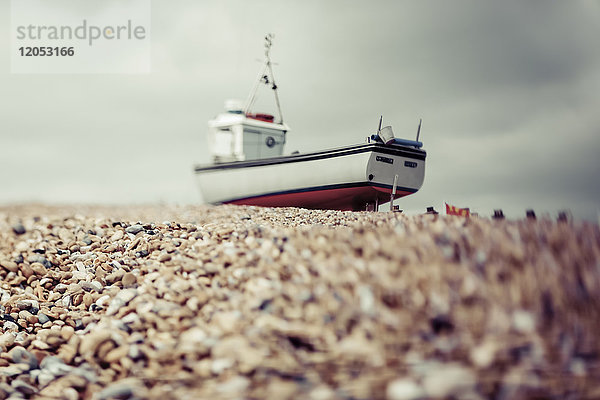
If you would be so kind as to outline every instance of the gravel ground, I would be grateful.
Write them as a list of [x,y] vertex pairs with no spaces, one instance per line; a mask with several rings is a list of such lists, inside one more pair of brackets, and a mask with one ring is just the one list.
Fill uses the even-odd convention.
[[600,398],[599,341],[600,315],[600,232],[597,225],[585,222],[513,221],[391,213],[319,211],[290,208],[141,206],[137,207],[54,207],[31,205],[0,208],[0,398],[80,399],[143,398],[180,399],[210,398],[405,399],[438,398],[474,399],[565,398]]

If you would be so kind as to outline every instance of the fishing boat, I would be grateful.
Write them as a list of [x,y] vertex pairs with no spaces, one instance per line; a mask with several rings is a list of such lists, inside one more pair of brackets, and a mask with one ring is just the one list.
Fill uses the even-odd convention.
[[[382,127],[381,117],[377,132],[367,137],[364,143],[347,145],[342,147],[305,153],[283,154],[289,128],[283,121],[270,55],[273,35],[266,35],[265,60],[258,80],[244,105],[238,101],[226,101],[225,112],[220,114],[208,123],[208,140],[212,158],[212,164],[195,166],[195,174],[205,202],[211,204],[230,204],[272,207],[299,207],[313,209],[358,210],[373,209],[377,210],[380,205],[417,192],[423,184],[426,154],[419,139],[421,122],[418,127],[416,140],[395,138],[391,126]],[[267,84],[273,91],[278,112],[278,118],[271,114],[252,112],[259,84]]]

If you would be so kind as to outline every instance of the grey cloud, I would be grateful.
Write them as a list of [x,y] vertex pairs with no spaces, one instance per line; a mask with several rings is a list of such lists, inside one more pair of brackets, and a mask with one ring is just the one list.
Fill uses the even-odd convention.
[[[305,2],[277,1],[183,1],[172,3],[153,1],[152,73],[148,75],[11,75],[3,68],[0,78],[3,93],[0,98],[0,170],[17,170],[0,178],[6,190],[0,195],[0,202],[32,200],[79,202],[136,202],[151,201],[198,202],[191,170],[192,164],[209,160],[205,141],[206,121],[220,111],[225,98],[245,98],[259,71],[263,34],[273,31],[276,36],[273,50],[284,115],[291,128],[288,150],[305,151],[358,142],[375,130],[380,114],[399,136],[414,137],[419,117],[424,119],[422,136],[429,155],[424,189],[400,202],[404,208],[419,211],[444,199],[487,212],[500,207],[518,217],[530,206],[552,211],[571,206],[577,216],[594,219],[600,204],[598,173],[600,86],[600,56],[596,42],[600,34],[600,8],[597,2],[579,1],[482,2],[471,0],[421,2],[393,1],[309,1]],[[266,91],[258,102],[272,112],[274,104]],[[0,4],[0,23],[7,26],[8,3]],[[7,51],[0,53],[0,65],[10,65]],[[0,37],[1,48],[9,48],[7,37]]]

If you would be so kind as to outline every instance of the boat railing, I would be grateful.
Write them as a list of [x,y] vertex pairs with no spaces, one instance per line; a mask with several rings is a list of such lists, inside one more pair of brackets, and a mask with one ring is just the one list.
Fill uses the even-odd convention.
[[396,145],[412,147],[419,148],[419,149],[423,147],[423,143],[419,141],[406,139],[396,138],[392,138],[390,141],[384,142],[378,135],[374,134],[369,138],[371,142],[372,141],[385,144],[388,145]]

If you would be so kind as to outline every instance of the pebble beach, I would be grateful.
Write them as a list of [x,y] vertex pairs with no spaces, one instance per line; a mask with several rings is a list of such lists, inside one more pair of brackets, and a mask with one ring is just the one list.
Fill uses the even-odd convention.
[[0,207],[0,398],[67,399],[293,399],[571,399],[600,398],[600,229],[591,222],[523,219],[515,221],[433,215],[408,216],[392,212],[349,212],[231,206],[141,206],[137,207],[21,205]]

